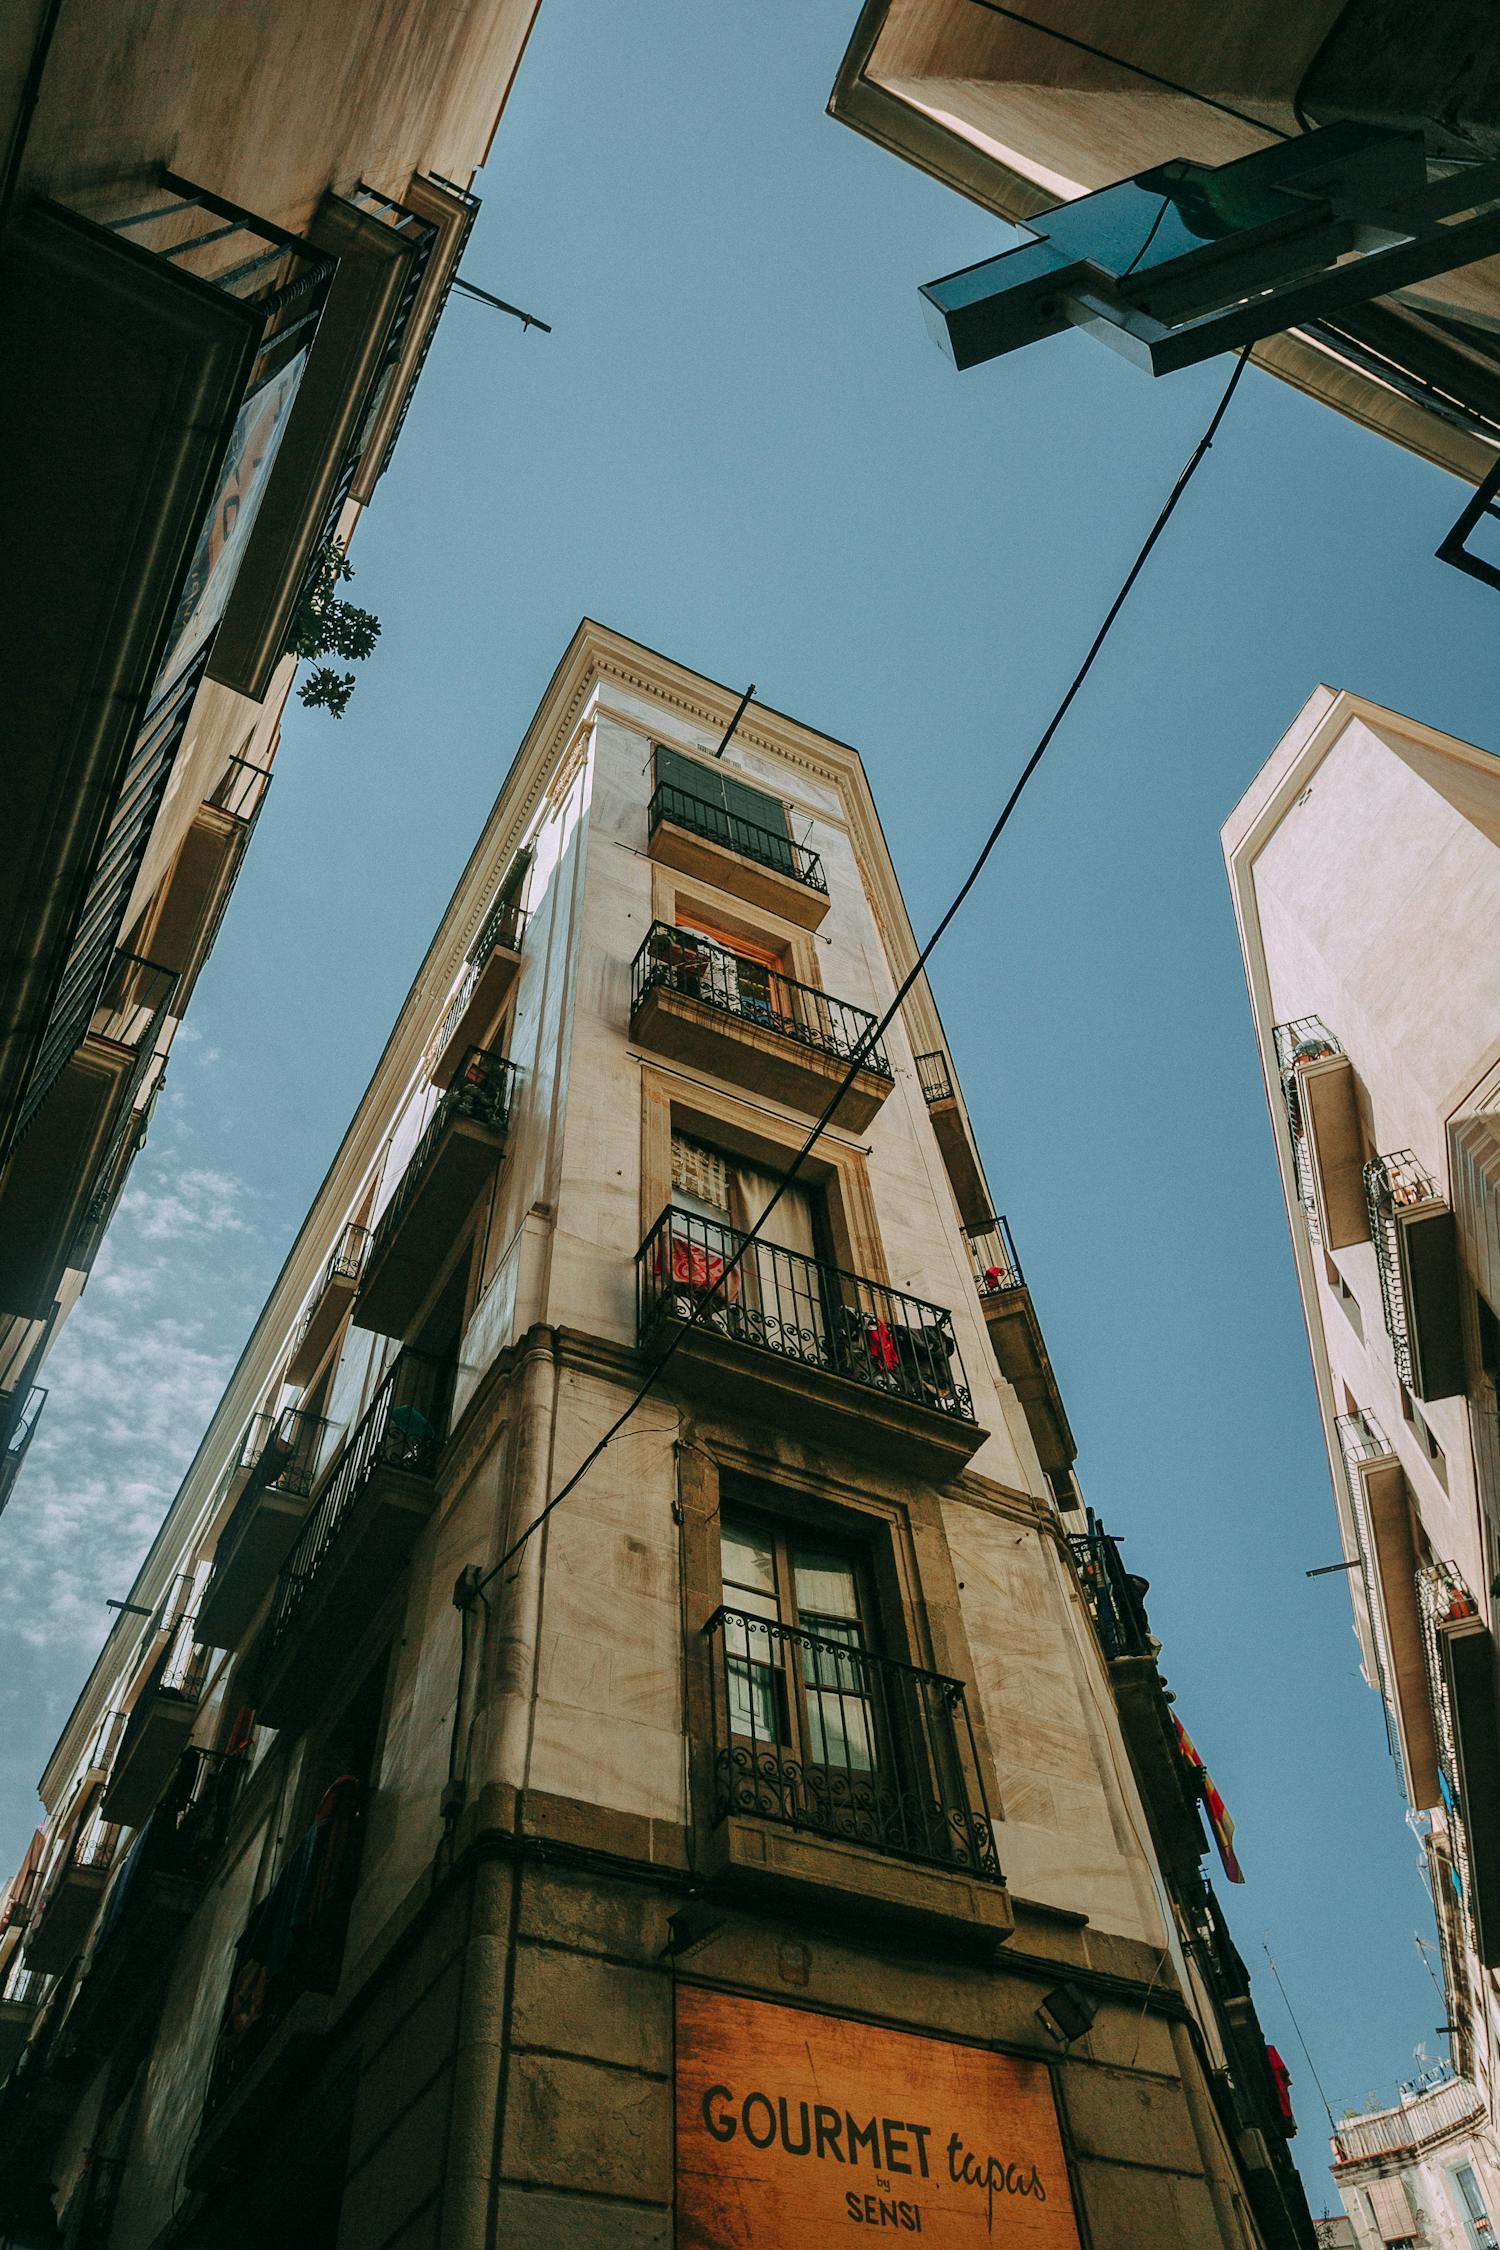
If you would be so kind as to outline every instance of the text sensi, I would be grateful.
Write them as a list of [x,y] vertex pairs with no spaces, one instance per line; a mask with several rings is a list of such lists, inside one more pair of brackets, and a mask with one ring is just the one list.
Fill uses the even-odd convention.
[[[779,2147],[786,2155],[850,2166],[865,2164],[881,2173],[933,2178],[928,2143],[935,2138],[934,2126],[905,2118],[873,2115],[863,2119],[833,2104],[794,2101],[756,2089],[739,2096],[726,2084],[708,2087],[700,2103],[704,2127],[715,2140],[725,2144],[739,2137],[759,2151]],[[985,2192],[987,2222],[992,2225],[994,2200],[998,2194],[1047,2201],[1046,2188],[1036,2165],[970,2151],[957,2132],[948,2135],[943,2159],[948,2180]],[[845,2191],[847,2215],[853,2221],[922,2232],[920,2205]]]

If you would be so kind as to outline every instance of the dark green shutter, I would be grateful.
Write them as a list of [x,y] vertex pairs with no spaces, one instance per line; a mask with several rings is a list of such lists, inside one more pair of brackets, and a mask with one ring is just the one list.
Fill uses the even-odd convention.
[[[736,848],[749,848],[750,855],[790,873],[794,872],[785,807],[779,798],[750,786],[719,767],[689,757],[660,744],[655,751],[657,785],[670,787],[725,815],[734,823],[747,823],[758,833],[740,840]],[[732,826],[722,840],[735,844],[735,832]],[[720,824],[714,823],[709,833],[720,834]]]

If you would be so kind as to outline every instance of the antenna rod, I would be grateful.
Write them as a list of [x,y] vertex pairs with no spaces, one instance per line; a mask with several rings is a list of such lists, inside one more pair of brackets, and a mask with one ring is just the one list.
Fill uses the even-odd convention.
[[742,716],[755,692],[755,683],[752,682],[743,695],[714,754],[716,760],[722,757],[736,730]]
[[523,331],[533,326],[545,333],[552,333],[551,324],[484,290],[461,276],[454,275],[453,286],[475,299],[518,319],[522,323]]
[[1306,1578],[1311,1579],[1327,1575],[1351,1571],[1361,1567],[1361,1560],[1357,1557],[1340,1563],[1306,1570],[1304,1574]]
[[1279,1970],[1270,1949],[1268,1939],[1263,1937],[1263,1949],[1303,2054],[1306,2060],[1327,2116],[1331,2132],[1337,2140],[1337,2127],[1327,2097],[1282,1981]]

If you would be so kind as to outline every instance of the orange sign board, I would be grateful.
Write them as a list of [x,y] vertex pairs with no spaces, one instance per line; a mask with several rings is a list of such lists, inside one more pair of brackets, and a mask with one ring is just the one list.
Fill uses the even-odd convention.
[[1078,2250],[1080,2241],[1050,2076],[1044,2063],[731,1995],[680,1986],[677,2004],[676,2121],[678,2250],[856,2250],[877,2238],[919,2238],[934,2250]]

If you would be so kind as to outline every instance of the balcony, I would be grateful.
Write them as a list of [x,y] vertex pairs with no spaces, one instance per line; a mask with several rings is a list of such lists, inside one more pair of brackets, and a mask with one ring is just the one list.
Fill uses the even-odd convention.
[[176,991],[176,978],[166,967],[132,955],[116,954],[85,1018],[76,1051],[61,1056],[46,1098],[0,1174],[0,1302],[12,1313],[40,1319],[49,1315],[63,1270],[91,1258],[141,1132],[143,1116],[162,1066],[161,1043]]
[[1495,1646],[1476,1602],[1452,1564],[1440,1563],[1421,1572],[1419,1589],[1431,1701],[1435,1717],[1444,1809],[1447,1815],[1457,1871],[1478,1957],[1489,1968],[1500,1966],[1500,1706],[1497,1702]]
[[1459,1302],[1457,1243],[1453,1214],[1434,1182],[1409,1149],[1372,1158],[1364,1172],[1370,1234],[1376,1250],[1385,1322],[1400,1380],[1423,1402],[1462,1393],[1465,1381]]
[[1389,1744],[1398,1761],[1412,1805],[1429,1808],[1439,1803],[1437,1749],[1417,1591],[1417,1558],[1411,1503],[1404,1472],[1374,1417],[1360,1412],[1339,1418],[1336,1425],[1357,1549],[1357,1591],[1362,1595],[1377,1688],[1385,1705]]
[[297,1729],[305,1724],[345,1657],[351,1619],[363,1621],[377,1608],[399,1575],[433,1508],[435,1471],[450,1411],[455,1370],[450,1362],[408,1349],[400,1353],[363,1418],[324,1478],[278,1578],[270,1619],[256,1656],[256,1717],[279,1729]]
[[29,1385],[16,1413],[12,1415],[13,1399],[0,1393],[0,1429],[7,1431],[0,1450],[0,1513],[4,1509],[19,1475],[40,1419],[48,1394],[44,1387]]
[[355,1326],[391,1337],[402,1337],[421,1309],[446,1258],[471,1218],[476,1202],[493,1180],[506,1145],[517,1072],[504,1057],[476,1047],[470,1050],[436,1108],[374,1228],[351,1318]]
[[1103,1531],[1091,1518],[1088,1532],[1069,1535],[1069,1543],[1079,1580],[1103,1652],[1110,1661],[1134,1658],[1156,1660],[1161,1645],[1150,1632],[1144,1599],[1147,1582],[1128,1573],[1121,1559],[1118,1540]]
[[1006,1218],[988,1217],[981,1226],[965,1230],[980,1303],[996,1361],[1020,1402],[1043,1469],[1051,1479],[1065,1474],[1076,1457],[1077,1450],[1036,1312],[1017,1257]]
[[308,231],[310,244],[336,261],[310,359],[283,434],[250,540],[210,658],[209,675],[239,693],[260,701],[286,645],[300,595],[325,541],[334,537],[407,335],[440,230],[433,219],[362,184],[347,196],[326,192]]
[[47,1992],[50,1981],[45,1973],[25,1967],[18,1951],[11,1956],[0,1982],[0,2082],[8,2074],[27,2042],[36,2013]]
[[322,1273],[316,1291],[301,1320],[286,1373],[287,1383],[302,1388],[316,1372],[340,1329],[358,1291],[370,1242],[370,1230],[351,1221],[344,1227]]
[[1207,1843],[1199,1811],[1201,1790],[1198,1770],[1186,1759],[1159,1664],[1160,1644],[1151,1631],[1145,1601],[1149,1582],[1125,1569],[1116,1539],[1105,1532],[1090,1512],[1087,1531],[1068,1538],[1083,1597],[1107,1664],[1124,1740],[1164,1872],[1180,1897],[1198,1896],[1203,1888],[1200,1865]]
[[235,756],[197,811],[137,930],[137,942],[178,975],[180,996],[190,991],[211,951],[270,782],[270,771]]
[[277,1878],[250,1915],[236,1947],[205,2100],[203,2124],[188,2160],[186,2179],[191,2188],[211,2185],[235,2157],[263,2143],[293,2083],[317,2052],[340,1975],[349,1911],[357,1882],[364,1795],[359,1783],[347,1776],[330,1787],[311,1827],[289,1854]]
[[24,1950],[27,1968],[55,1974],[67,1968],[83,1946],[101,1901],[120,1848],[120,1827],[106,1820],[97,1804],[74,1831],[47,1875],[27,1932]]
[[167,1619],[164,1644],[134,1697],[100,1804],[106,1817],[130,1828],[142,1827],[157,1805],[195,1725],[210,1666],[210,1648],[196,1640],[196,1620],[190,1609]]
[[117,2049],[162,1996],[178,1942],[221,1855],[247,1762],[243,1755],[191,1748],[180,1752],[163,1792],[121,1859],[106,1898],[93,1941],[86,1976],[68,2016],[69,2036],[84,2049],[104,2044]]
[[853,1133],[867,1129],[892,1088],[892,1074],[884,1050],[873,1041],[874,1015],[748,959],[692,931],[655,922],[632,963],[631,1035],[646,1047],[810,1115],[820,1114],[858,1056],[860,1065],[832,1120]]
[[465,975],[444,1017],[434,1041],[433,1083],[446,1091],[468,1052],[489,1036],[519,972],[527,914],[513,899],[502,899],[492,909],[468,957]]
[[728,1607],[718,1609],[705,1628],[709,1662],[716,1847],[723,1870],[749,1885],[790,1884],[861,1920],[877,1909],[931,1913],[956,1932],[993,1943],[1012,1927],[963,1683],[853,1645]]
[[946,1055],[939,1050],[915,1057],[918,1080],[960,1214],[966,1228],[992,1225],[984,1179],[966,1118],[961,1110]]
[[795,842],[788,831],[765,827],[672,784],[658,784],[648,811],[648,854],[655,860],[715,886],[803,928],[816,929],[827,914],[830,901],[820,855]]
[[1313,1238],[1334,1251],[1369,1238],[1369,1221],[1363,1185],[1364,1139],[1353,1067],[1336,1038],[1316,1016],[1276,1025],[1273,1032],[1298,1188]]
[[775,1426],[951,1474],[976,1451],[985,1434],[977,1427],[950,1311],[673,1206],[664,1212],[637,1253],[638,1341],[646,1353],[673,1352],[672,1383],[693,1384]]
[[27,438],[11,465],[15,524],[8,636],[28,657],[9,684],[8,737],[16,749],[0,785],[0,809],[14,881],[0,923],[0,956],[11,962],[10,1020],[29,1027],[0,1053],[0,1150],[32,1115],[84,1033],[173,765],[205,658],[240,564],[318,324],[333,261],[267,222],[166,171],[127,189],[101,189],[87,211],[36,198],[11,226],[0,325],[24,346],[8,353],[0,371],[0,414]]
[[309,1499],[332,1423],[301,1408],[287,1408],[273,1423],[267,1414],[253,1417],[239,1454],[225,1477],[221,1498],[232,1499],[231,1511],[216,1541],[213,1570],[201,1601],[196,1631],[203,1646],[238,1650],[307,1516]]

